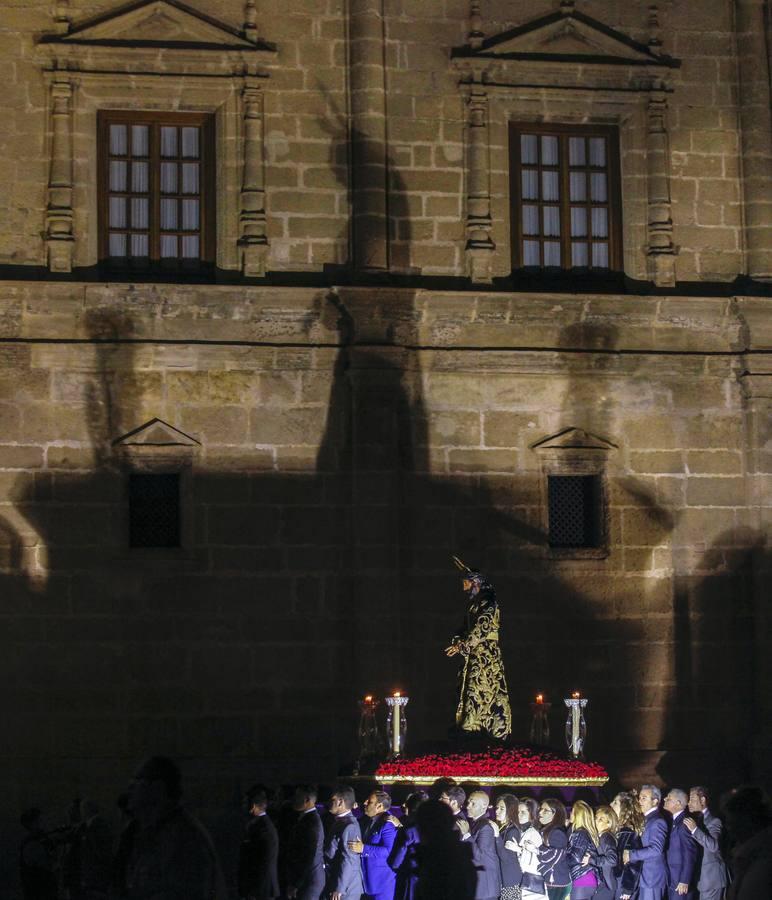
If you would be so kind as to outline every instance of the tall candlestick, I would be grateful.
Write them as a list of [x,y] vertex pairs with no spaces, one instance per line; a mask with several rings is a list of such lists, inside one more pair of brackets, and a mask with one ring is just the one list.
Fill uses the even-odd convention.
[[387,721],[387,728],[389,732],[390,740],[390,755],[392,758],[398,756],[403,752],[405,739],[406,726],[403,707],[408,703],[409,698],[401,695],[400,692],[395,692],[393,696],[387,697],[385,702],[389,708],[389,717]]
[[582,757],[586,735],[586,724],[584,719],[583,710],[588,701],[582,698],[578,692],[574,692],[571,697],[564,700],[565,705],[569,710],[569,715],[566,724],[566,738],[570,754],[576,758]]

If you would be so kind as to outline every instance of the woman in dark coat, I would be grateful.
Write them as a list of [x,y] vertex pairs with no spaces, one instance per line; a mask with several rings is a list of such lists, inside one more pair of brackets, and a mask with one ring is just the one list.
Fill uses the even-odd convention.
[[521,832],[518,823],[518,800],[513,794],[503,794],[498,797],[495,806],[495,812],[496,822],[499,827],[499,833],[497,839],[497,850],[500,861],[502,884],[500,896],[501,900],[521,900],[521,886],[522,874],[518,854],[505,846],[510,841],[520,842]]
[[600,874],[600,882],[593,900],[615,900],[616,896],[617,881],[615,872],[618,861],[618,853],[616,835],[618,828],[618,822],[616,814],[610,806],[600,806],[595,811],[595,822],[598,835],[598,846],[597,863]]
[[595,827],[593,810],[584,802],[580,800],[574,803],[570,816],[571,826],[567,854],[572,883],[570,898],[574,900],[589,900],[597,889],[599,881],[596,863],[598,844],[598,837]]
[[402,821],[391,815],[387,818],[398,827],[397,835],[387,861],[391,869],[396,872],[394,900],[415,900],[418,877],[416,853],[420,838],[418,828],[415,822],[415,814],[420,805],[428,799],[428,794],[424,791],[417,791],[408,795],[403,806],[405,817]]
[[642,863],[638,862],[623,864],[623,853],[625,849],[638,849],[642,846],[640,837],[644,826],[644,818],[635,795],[620,792],[612,801],[611,806],[618,818],[617,843],[617,864],[615,868],[616,887],[615,900],[624,897],[629,897],[633,900],[637,900],[638,894],[638,885]]
[[544,879],[549,900],[567,900],[570,894],[571,880],[567,859],[568,836],[566,830],[566,811],[562,801],[552,798],[548,798],[541,802],[538,814],[543,844],[539,851],[539,871]]

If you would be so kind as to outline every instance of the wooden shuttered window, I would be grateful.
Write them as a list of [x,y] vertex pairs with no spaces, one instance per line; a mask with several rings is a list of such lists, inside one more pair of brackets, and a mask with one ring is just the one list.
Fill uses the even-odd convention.
[[618,137],[617,130],[609,126],[578,126],[511,123],[510,130],[511,220],[513,269],[573,270],[599,272],[622,270],[621,213]]
[[214,133],[212,116],[206,114],[142,112],[104,112],[98,116],[99,250],[100,261],[118,269],[197,269],[215,260]]

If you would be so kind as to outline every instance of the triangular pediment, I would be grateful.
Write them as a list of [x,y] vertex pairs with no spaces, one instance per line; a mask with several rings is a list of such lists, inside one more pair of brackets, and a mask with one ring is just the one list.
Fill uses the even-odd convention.
[[537,450],[592,450],[608,452],[617,449],[616,445],[605,439],[592,433],[576,427],[570,427],[552,435],[544,438],[532,445],[532,449]]
[[168,447],[172,446],[179,447],[200,447],[200,442],[158,418],[154,418],[113,441],[113,446],[141,446]]
[[47,36],[43,42],[65,45],[177,48],[208,50],[240,50],[269,49],[272,45],[265,44],[257,45],[239,31],[176,0],[136,0],[136,1],[72,27],[66,34]]
[[483,40],[477,48],[467,46],[455,48],[451,53],[454,59],[515,60],[643,66],[679,66],[678,62],[600,21],[570,8],[570,11],[557,11]]

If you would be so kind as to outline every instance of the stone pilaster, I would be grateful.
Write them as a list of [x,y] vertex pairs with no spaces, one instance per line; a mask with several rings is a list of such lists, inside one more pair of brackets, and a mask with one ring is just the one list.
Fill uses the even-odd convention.
[[47,265],[52,272],[66,273],[71,272],[74,240],[73,223],[73,158],[72,135],[72,106],[73,86],[69,76],[56,73],[51,85],[51,120],[52,138],[46,223]]
[[248,82],[243,91],[244,141],[244,162],[241,195],[240,231],[239,245],[241,250],[242,271],[245,276],[260,277],[265,275],[268,240],[266,230],[263,119],[264,108],[262,91],[258,85]]
[[467,179],[466,216],[466,240],[467,274],[474,283],[488,283],[492,282],[493,255],[495,245],[490,236],[492,225],[490,189],[488,110],[489,101],[487,93],[479,86],[474,86],[469,94],[467,128],[469,170]]
[[386,270],[389,266],[389,252],[387,186],[388,171],[387,153],[384,53],[384,21],[383,0],[350,0],[349,25],[349,63],[351,118],[353,259],[355,268],[361,270]]
[[736,0],[736,24],[740,95],[739,104],[741,131],[741,148],[744,200],[744,218],[746,273],[753,278],[772,279],[772,119],[770,87],[770,63],[763,0]]
[[670,175],[670,154],[667,121],[667,94],[660,88],[652,91],[649,99],[647,115],[647,168],[648,212],[648,247],[649,277],[657,286],[674,286],[676,279],[676,250],[673,240],[673,226],[671,208]]

